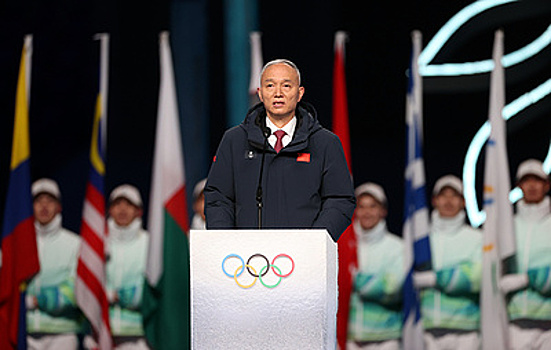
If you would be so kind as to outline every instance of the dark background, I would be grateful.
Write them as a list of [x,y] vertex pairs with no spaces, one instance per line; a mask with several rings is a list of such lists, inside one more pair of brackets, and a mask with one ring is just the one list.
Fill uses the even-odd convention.
[[[32,178],[51,177],[59,182],[63,195],[64,225],[78,233],[88,166],[88,157],[95,98],[98,86],[98,43],[91,39],[95,33],[105,31],[111,33],[106,193],[123,182],[133,183],[141,190],[146,209],[148,203],[158,95],[158,32],[182,24],[174,13],[176,5],[197,5],[201,7],[206,30],[206,75],[199,77],[208,89],[208,112],[195,118],[182,118],[183,138],[200,117],[208,126],[207,149],[185,146],[186,172],[206,176],[209,162],[199,167],[188,162],[189,154],[202,151],[210,160],[227,125],[225,108],[227,92],[224,59],[224,1],[218,0],[136,2],[126,1],[2,1],[0,9],[0,214],[3,210],[8,180],[16,81],[24,33],[34,33],[30,121]],[[345,51],[352,150],[352,167],[355,186],[367,181],[379,182],[386,189],[390,204],[388,223],[392,232],[401,233],[404,162],[406,75],[411,49],[410,31],[417,29],[422,32],[424,46],[450,18],[473,1],[411,1],[400,4],[388,1],[258,1],[258,28],[262,33],[264,61],[284,57],[293,60],[300,67],[306,92],[305,99],[316,106],[322,125],[331,128],[333,42],[335,30],[346,30],[350,37]],[[427,183],[429,190],[439,176],[450,173],[461,176],[466,150],[473,136],[487,119],[489,74],[481,74],[473,77],[450,79],[424,78],[424,145]],[[539,36],[551,23],[551,2],[544,0],[528,0],[498,7],[479,15],[452,37],[435,59],[436,63],[490,59],[495,29],[502,28],[505,33],[505,53],[515,51]],[[518,163],[529,157],[545,159],[551,136],[551,98],[547,97],[507,123],[509,156],[512,180]],[[539,56],[506,71],[508,103],[551,78],[551,48],[546,48]],[[481,179],[483,155],[479,161],[477,179]],[[181,69],[175,59],[175,70]]]

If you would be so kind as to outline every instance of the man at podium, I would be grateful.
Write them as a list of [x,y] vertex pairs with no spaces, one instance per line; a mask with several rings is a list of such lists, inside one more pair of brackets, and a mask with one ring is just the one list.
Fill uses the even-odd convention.
[[251,109],[242,123],[226,131],[220,143],[209,174],[205,190],[205,215],[208,229],[321,228],[327,229],[335,242],[350,223],[355,205],[352,183],[341,144],[337,136],[321,126],[317,119],[317,113],[311,104],[301,102],[304,92],[297,66],[289,60],[280,59],[269,62],[263,67],[258,95],[261,102]]

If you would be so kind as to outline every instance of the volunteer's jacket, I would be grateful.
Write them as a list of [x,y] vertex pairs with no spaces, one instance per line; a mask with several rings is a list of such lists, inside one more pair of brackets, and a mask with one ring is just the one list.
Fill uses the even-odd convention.
[[262,196],[263,200],[262,221],[262,228],[326,228],[335,241],[350,223],[355,205],[352,183],[341,144],[337,136],[324,128],[318,122],[314,108],[310,105],[300,102],[296,110],[297,123],[292,141],[278,153],[267,143],[264,135],[266,112],[262,104],[253,107],[241,124],[226,131],[220,144],[210,170],[205,190],[207,229],[258,228],[257,188],[263,155],[263,149],[266,149],[262,179]]
[[348,329],[348,339],[355,341],[382,341],[400,338],[403,320],[402,305],[402,288],[405,276],[405,270],[403,258],[404,254],[404,248],[402,239],[387,231],[386,222],[383,220],[371,230],[363,230],[357,221],[353,223],[354,229],[357,236],[358,248],[358,268],[353,281],[353,290],[351,296]]
[[82,331],[83,317],[76,305],[74,290],[74,284],[76,276],[76,269],[81,237],[70,231],[62,228],[62,215],[58,213],[48,225],[42,225],[35,221],[38,253],[40,265],[40,271],[29,283],[26,294],[27,314],[27,333],[76,333]]
[[480,320],[479,297],[482,273],[482,235],[480,231],[466,224],[464,210],[452,218],[442,218],[435,209],[432,214],[432,222],[431,231],[429,235],[433,269],[436,274],[436,284],[434,288],[422,289],[421,294],[421,306],[424,329],[448,329],[473,331],[478,329]]
[[140,336],[144,334],[142,323],[141,307],[148,246],[149,242],[149,234],[142,227],[142,219],[136,218],[128,227],[121,227],[116,224],[113,219],[109,217],[108,221],[109,233],[107,242],[108,258],[106,269],[107,285],[107,294],[111,305],[109,309],[111,330],[114,336]]
[[515,226],[517,250],[516,257],[516,273],[527,273],[529,281],[528,286],[512,295],[508,305],[509,316],[513,320],[525,319],[547,321],[551,321],[551,220],[550,197],[545,197],[544,201],[537,204],[527,204],[521,199],[517,204],[517,212],[515,216]]

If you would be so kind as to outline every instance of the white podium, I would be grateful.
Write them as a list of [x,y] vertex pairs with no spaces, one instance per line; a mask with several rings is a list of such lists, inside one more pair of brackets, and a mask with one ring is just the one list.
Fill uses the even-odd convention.
[[337,247],[325,230],[192,230],[190,234],[191,278],[191,320],[192,350],[228,349],[336,349],[337,275]]

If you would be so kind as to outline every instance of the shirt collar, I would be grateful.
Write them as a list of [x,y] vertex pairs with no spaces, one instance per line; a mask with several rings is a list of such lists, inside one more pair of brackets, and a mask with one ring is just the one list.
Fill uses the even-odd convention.
[[297,120],[296,116],[292,116],[294,117],[285,125],[281,128],[279,128],[271,121],[269,117],[266,117],[266,126],[270,129],[271,133],[272,136],[276,130],[281,130],[285,131],[288,136],[293,137],[296,126]]

